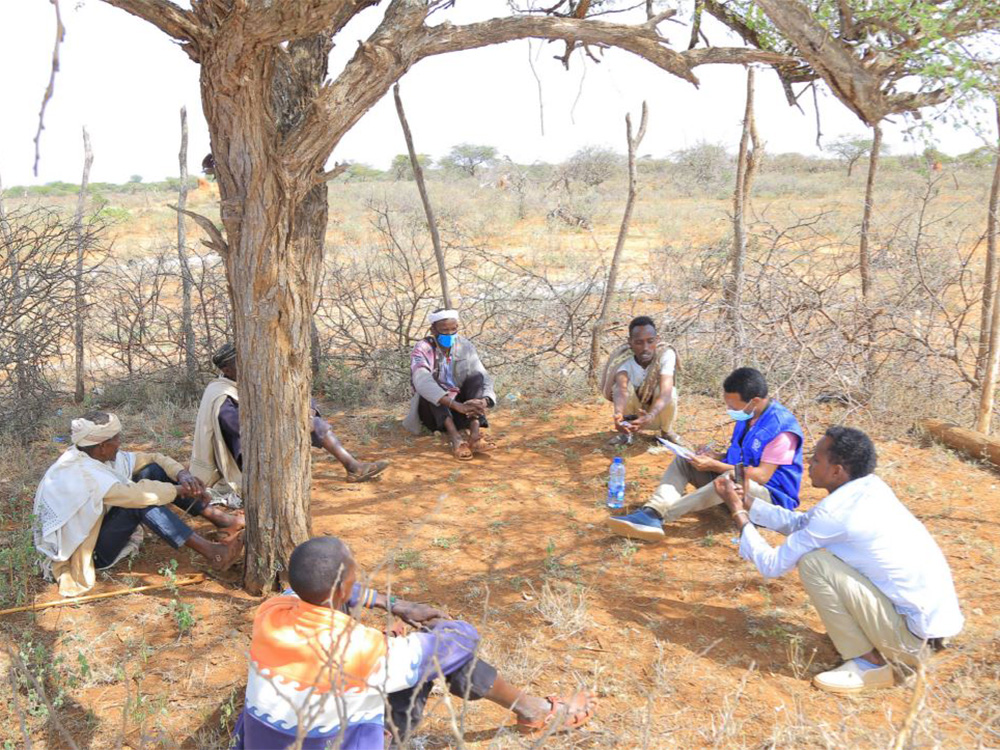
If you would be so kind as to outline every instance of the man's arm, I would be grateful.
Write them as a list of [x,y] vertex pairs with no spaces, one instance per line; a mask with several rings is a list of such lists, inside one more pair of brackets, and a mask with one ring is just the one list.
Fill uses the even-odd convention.
[[218,417],[218,421],[223,439],[238,468],[242,469],[242,457],[238,406],[236,406],[230,398],[226,398],[220,406]]
[[628,427],[623,427],[621,423],[623,419],[628,399],[630,383],[628,373],[624,371],[619,371],[615,373],[615,383],[613,389],[613,402],[614,410],[613,415],[614,425],[617,430],[621,432],[628,432]]
[[432,374],[430,365],[423,353],[415,349],[411,356],[411,381],[416,392],[423,398],[433,404],[438,404],[449,393],[437,383]]

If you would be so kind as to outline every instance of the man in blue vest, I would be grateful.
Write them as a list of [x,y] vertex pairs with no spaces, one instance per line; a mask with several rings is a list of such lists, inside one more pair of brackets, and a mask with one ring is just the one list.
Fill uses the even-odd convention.
[[[664,539],[663,524],[690,513],[724,503],[713,483],[718,476],[732,472],[736,464],[743,463],[748,495],[788,509],[797,508],[803,467],[802,449],[803,433],[796,419],[788,409],[768,397],[768,387],[764,377],[757,369],[742,367],[732,372],[723,383],[726,412],[736,422],[728,449],[724,455],[702,450],[689,458],[675,457],[650,501],[641,509],[629,515],[608,517],[607,525],[612,532],[621,536],[654,542]],[[685,494],[688,484],[695,486],[695,491]]]

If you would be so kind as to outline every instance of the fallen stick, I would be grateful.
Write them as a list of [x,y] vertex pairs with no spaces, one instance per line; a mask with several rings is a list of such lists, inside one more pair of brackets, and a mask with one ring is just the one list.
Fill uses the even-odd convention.
[[172,586],[182,586],[200,583],[205,581],[205,574],[199,573],[190,576],[178,578],[171,583],[152,584],[108,592],[69,598],[0,610],[0,616],[21,612],[31,611],[86,602]]
[[933,419],[926,419],[921,422],[921,427],[928,433],[952,449],[959,451],[974,459],[987,461],[1000,468],[1000,438],[988,435],[961,427],[943,420]]

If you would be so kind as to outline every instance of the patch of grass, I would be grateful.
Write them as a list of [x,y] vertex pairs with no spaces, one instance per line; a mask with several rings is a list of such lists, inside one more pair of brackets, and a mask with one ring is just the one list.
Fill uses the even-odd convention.
[[422,558],[422,552],[419,550],[402,550],[395,555],[394,560],[396,567],[400,570],[415,569],[423,569],[427,567],[427,563]]
[[704,537],[697,542],[699,546],[706,548],[714,547],[718,545],[718,540],[715,534],[709,533]]
[[167,589],[173,597],[169,606],[169,611],[173,618],[178,630],[178,639],[191,631],[197,622],[193,605],[179,600],[179,589],[176,583],[176,571],[178,565],[176,559],[171,559],[168,563],[160,567],[158,572],[165,577]]
[[432,545],[442,549],[449,549],[458,544],[460,539],[459,535],[455,535],[448,537],[438,537],[432,540]]

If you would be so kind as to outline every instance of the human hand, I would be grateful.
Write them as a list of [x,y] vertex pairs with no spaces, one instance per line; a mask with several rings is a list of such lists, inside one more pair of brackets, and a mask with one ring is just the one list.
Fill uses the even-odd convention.
[[476,416],[485,415],[488,406],[486,400],[482,398],[478,398],[476,399],[471,399],[465,402],[466,406],[470,408]]
[[631,424],[625,421],[623,413],[615,413],[613,416],[613,422],[615,430],[624,434],[629,434]]
[[205,484],[199,479],[186,470],[182,470],[177,474],[178,492],[178,496],[189,498],[195,498],[204,496],[207,491]]
[[743,498],[743,488],[733,482],[732,478],[728,473],[717,477],[714,481],[714,486],[716,491],[723,500],[728,509],[731,514],[745,510]]
[[412,627],[417,628],[423,626],[432,627],[437,621],[451,619],[446,612],[435,608],[429,605],[401,600],[397,600],[391,607],[391,613],[397,616]]
[[653,416],[644,411],[640,410],[637,417],[630,421],[630,432],[637,432],[649,425],[653,420]]
[[699,471],[719,471],[720,462],[712,456],[703,454],[696,454],[688,460],[692,467]]

